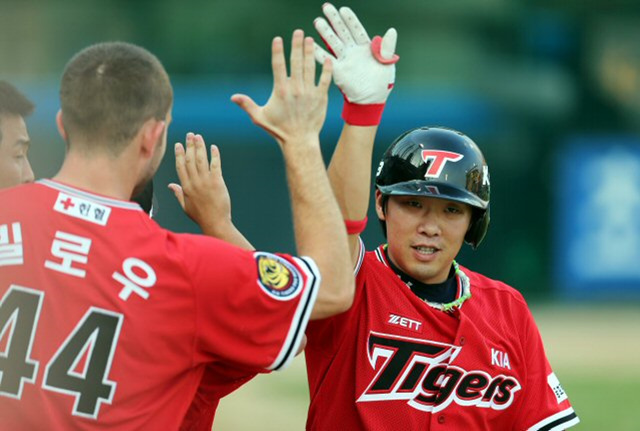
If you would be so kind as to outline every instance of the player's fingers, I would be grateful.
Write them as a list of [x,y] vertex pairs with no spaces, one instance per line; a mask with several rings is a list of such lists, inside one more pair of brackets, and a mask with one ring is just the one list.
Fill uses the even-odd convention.
[[186,168],[185,153],[185,149],[181,143],[176,143],[174,146],[175,159],[176,163],[176,170],[180,183],[186,186],[189,184],[189,177]]
[[274,81],[274,88],[278,88],[284,85],[286,81],[287,77],[286,64],[285,60],[284,53],[283,41],[281,37],[275,37],[272,42],[272,69]]
[[395,51],[397,42],[397,31],[393,28],[389,28],[385,34],[382,39],[380,54],[384,59],[391,59]]
[[220,152],[218,146],[212,144],[210,149],[211,157],[211,171],[213,176],[213,180],[214,190],[218,192],[223,188],[226,189],[226,185],[222,173]]
[[201,175],[209,172],[209,165],[207,157],[206,146],[204,140],[202,136],[196,133],[193,138],[195,145],[195,164],[197,172]]
[[174,195],[183,209],[184,209],[185,205],[184,194],[183,190],[181,186],[175,183],[169,183],[168,187],[174,194]]
[[211,172],[218,176],[222,176],[221,160],[219,148],[215,145],[210,145],[210,153],[211,161],[210,166]]
[[314,45],[313,39],[310,37],[306,37],[304,40],[304,76],[305,86],[312,87],[315,85],[315,70]]
[[243,109],[250,117],[253,123],[261,127],[274,137],[277,141],[282,141],[283,139],[280,133],[268,123],[268,121],[263,113],[262,108],[257,105],[250,97],[240,94],[236,94],[231,97],[231,100]]
[[355,41],[337,9],[333,5],[329,3],[325,3],[322,7],[323,12],[325,16],[326,16],[334,31],[340,39],[342,43],[346,46],[351,46],[355,45]]
[[259,114],[260,108],[249,96],[242,94],[235,94],[231,97],[231,101],[235,103],[248,114],[251,119],[254,123],[259,124]]
[[353,11],[348,7],[341,7],[339,11],[342,20],[345,24],[354,40],[356,44],[365,44],[370,42],[370,39],[364,27],[359,20]]
[[322,48],[316,43],[314,43],[314,55],[316,60],[320,65],[324,64],[325,59],[329,58],[331,59],[335,58],[332,56]]
[[291,70],[290,71],[291,80],[298,88],[302,88],[304,75],[303,68],[303,44],[304,34],[302,30],[296,29],[293,33],[291,46],[290,63]]
[[323,65],[318,85],[318,89],[324,92],[327,92],[331,82],[332,73],[333,69],[333,64],[331,59],[326,59]]
[[345,50],[344,45],[324,18],[317,18],[314,22],[314,26],[323,40],[327,47],[332,51],[336,58],[340,59],[343,55]]
[[186,173],[189,178],[190,182],[197,180],[196,153],[195,137],[193,133],[189,132],[186,137],[186,144],[185,161]]

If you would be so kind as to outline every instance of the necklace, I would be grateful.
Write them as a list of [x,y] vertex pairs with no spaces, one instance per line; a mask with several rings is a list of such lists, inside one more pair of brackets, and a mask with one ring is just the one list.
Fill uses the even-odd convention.
[[[453,301],[447,303],[433,302],[416,295],[419,298],[429,306],[447,313],[453,312],[457,309],[461,308],[462,304],[471,297],[470,281],[468,276],[460,268],[457,262],[454,259],[452,263],[453,265],[454,271],[460,282],[462,291],[460,297]],[[402,277],[402,271],[395,267],[392,261],[387,257],[387,250],[388,244],[385,244],[382,248],[382,252],[378,249],[376,249],[377,258],[392,270],[403,282],[411,290],[411,283],[412,282]]]
[[451,302],[447,303],[443,303],[431,302],[424,299],[422,300],[431,307],[448,313],[460,308],[465,301],[471,297],[470,281],[468,276],[460,269],[458,264],[454,259],[453,264],[456,276],[459,278],[462,288],[462,292],[461,296],[457,299]]

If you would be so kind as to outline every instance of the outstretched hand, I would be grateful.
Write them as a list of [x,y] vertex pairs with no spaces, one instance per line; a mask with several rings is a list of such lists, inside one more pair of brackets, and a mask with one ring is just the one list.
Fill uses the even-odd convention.
[[283,40],[279,37],[274,38],[272,44],[272,66],[274,82],[271,95],[265,106],[258,106],[248,95],[234,94],[231,100],[240,106],[250,117],[253,122],[264,129],[276,139],[281,146],[291,142],[308,142],[309,137],[317,137],[325,120],[328,98],[327,94],[331,78],[332,67],[330,59],[324,61],[321,75],[317,86],[315,81],[314,43],[311,37],[305,38],[302,30],[294,30],[290,60],[290,76],[287,75],[287,69],[284,55]]
[[212,145],[210,149],[211,159],[209,163],[206,148],[202,136],[188,133],[186,137],[186,147],[181,143],[175,143],[175,150],[176,170],[181,184],[172,183],[168,186],[173,192],[186,214],[199,225],[204,232],[215,231],[215,227],[231,222],[231,206],[229,193],[222,175],[220,154],[217,146]]

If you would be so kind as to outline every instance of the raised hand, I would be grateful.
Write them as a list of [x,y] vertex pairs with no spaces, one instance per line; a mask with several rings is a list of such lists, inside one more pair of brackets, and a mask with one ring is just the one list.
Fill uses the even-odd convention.
[[253,122],[263,128],[275,138],[281,146],[293,141],[309,142],[309,137],[317,137],[325,120],[328,97],[327,93],[331,78],[332,67],[329,59],[323,61],[323,69],[317,85],[315,83],[314,45],[311,37],[305,38],[302,30],[295,30],[293,34],[290,61],[290,75],[288,75],[284,54],[283,41],[280,37],[274,38],[272,44],[272,65],[274,82],[272,94],[264,106],[258,106],[249,96],[240,94],[233,95],[231,100],[245,110]]
[[188,133],[186,137],[186,147],[181,143],[175,143],[175,149],[176,170],[179,178],[180,184],[173,183],[168,186],[173,192],[186,214],[202,227],[215,221],[231,218],[231,207],[229,194],[226,185],[222,176],[219,150],[215,145],[211,145],[211,162],[208,161],[204,140],[201,135]]
[[253,249],[251,245],[237,230],[231,221],[231,207],[230,196],[222,174],[220,153],[217,146],[212,145],[210,149],[211,160],[208,161],[206,148],[203,137],[189,132],[186,136],[186,147],[181,143],[175,143],[176,170],[181,184],[172,183],[168,186],[173,192],[186,214],[197,223],[205,234],[219,238],[244,248]]
[[345,98],[343,118],[348,124],[363,126],[379,125],[384,106],[395,81],[395,64],[399,58],[394,52],[396,47],[397,33],[394,28],[389,28],[383,37],[377,36],[372,41],[354,12],[349,7],[343,7],[338,11],[331,3],[324,3],[323,12],[326,18],[320,17],[314,21],[314,26],[332,54],[315,44],[315,57],[319,63],[331,59],[334,65],[333,77],[336,84],[342,92]]
[[320,147],[319,133],[325,119],[332,68],[329,58],[324,63],[319,82],[315,84],[314,44],[311,38],[305,38],[302,30],[294,30],[290,60],[290,76],[287,72],[282,39],[276,36],[272,44],[272,65],[274,80],[272,95],[264,106],[259,106],[247,95],[233,95],[232,100],[248,113],[253,122],[263,128],[277,140],[282,150],[291,202],[297,255],[311,260],[306,263],[317,266],[322,277],[322,286],[319,290],[311,314],[312,319],[326,318],[346,310],[352,304],[355,288],[350,262],[347,237],[340,211],[331,189]]

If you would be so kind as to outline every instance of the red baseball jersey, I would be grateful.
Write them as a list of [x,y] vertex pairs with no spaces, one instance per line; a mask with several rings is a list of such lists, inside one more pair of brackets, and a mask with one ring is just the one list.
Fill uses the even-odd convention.
[[180,431],[211,431],[214,422],[215,414],[221,398],[232,392],[253,378],[257,374],[244,368],[236,368],[227,364],[211,364],[206,367],[194,398],[188,410],[180,427]]
[[361,253],[354,304],[349,311],[327,319],[310,322],[307,332],[306,356],[311,402],[307,424],[309,430],[347,429],[352,430],[560,430],[575,425],[579,421],[546,358],[539,332],[523,298],[515,289],[464,268],[459,268],[469,277],[472,296],[455,312],[446,313],[429,305],[415,295],[389,266],[381,246],[375,252]]
[[57,429],[178,429],[202,379],[206,365],[213,369],[224,393],[240,370],[278,370],[292,360],[300,343],[317,294],[319,275],[312,259],[243,250],[213,238],[197,235],[175,234],[161,228],[134,203],[111,199],[46,180],[37,183],[0,191],[0,387],[0,429],[15,430]]

